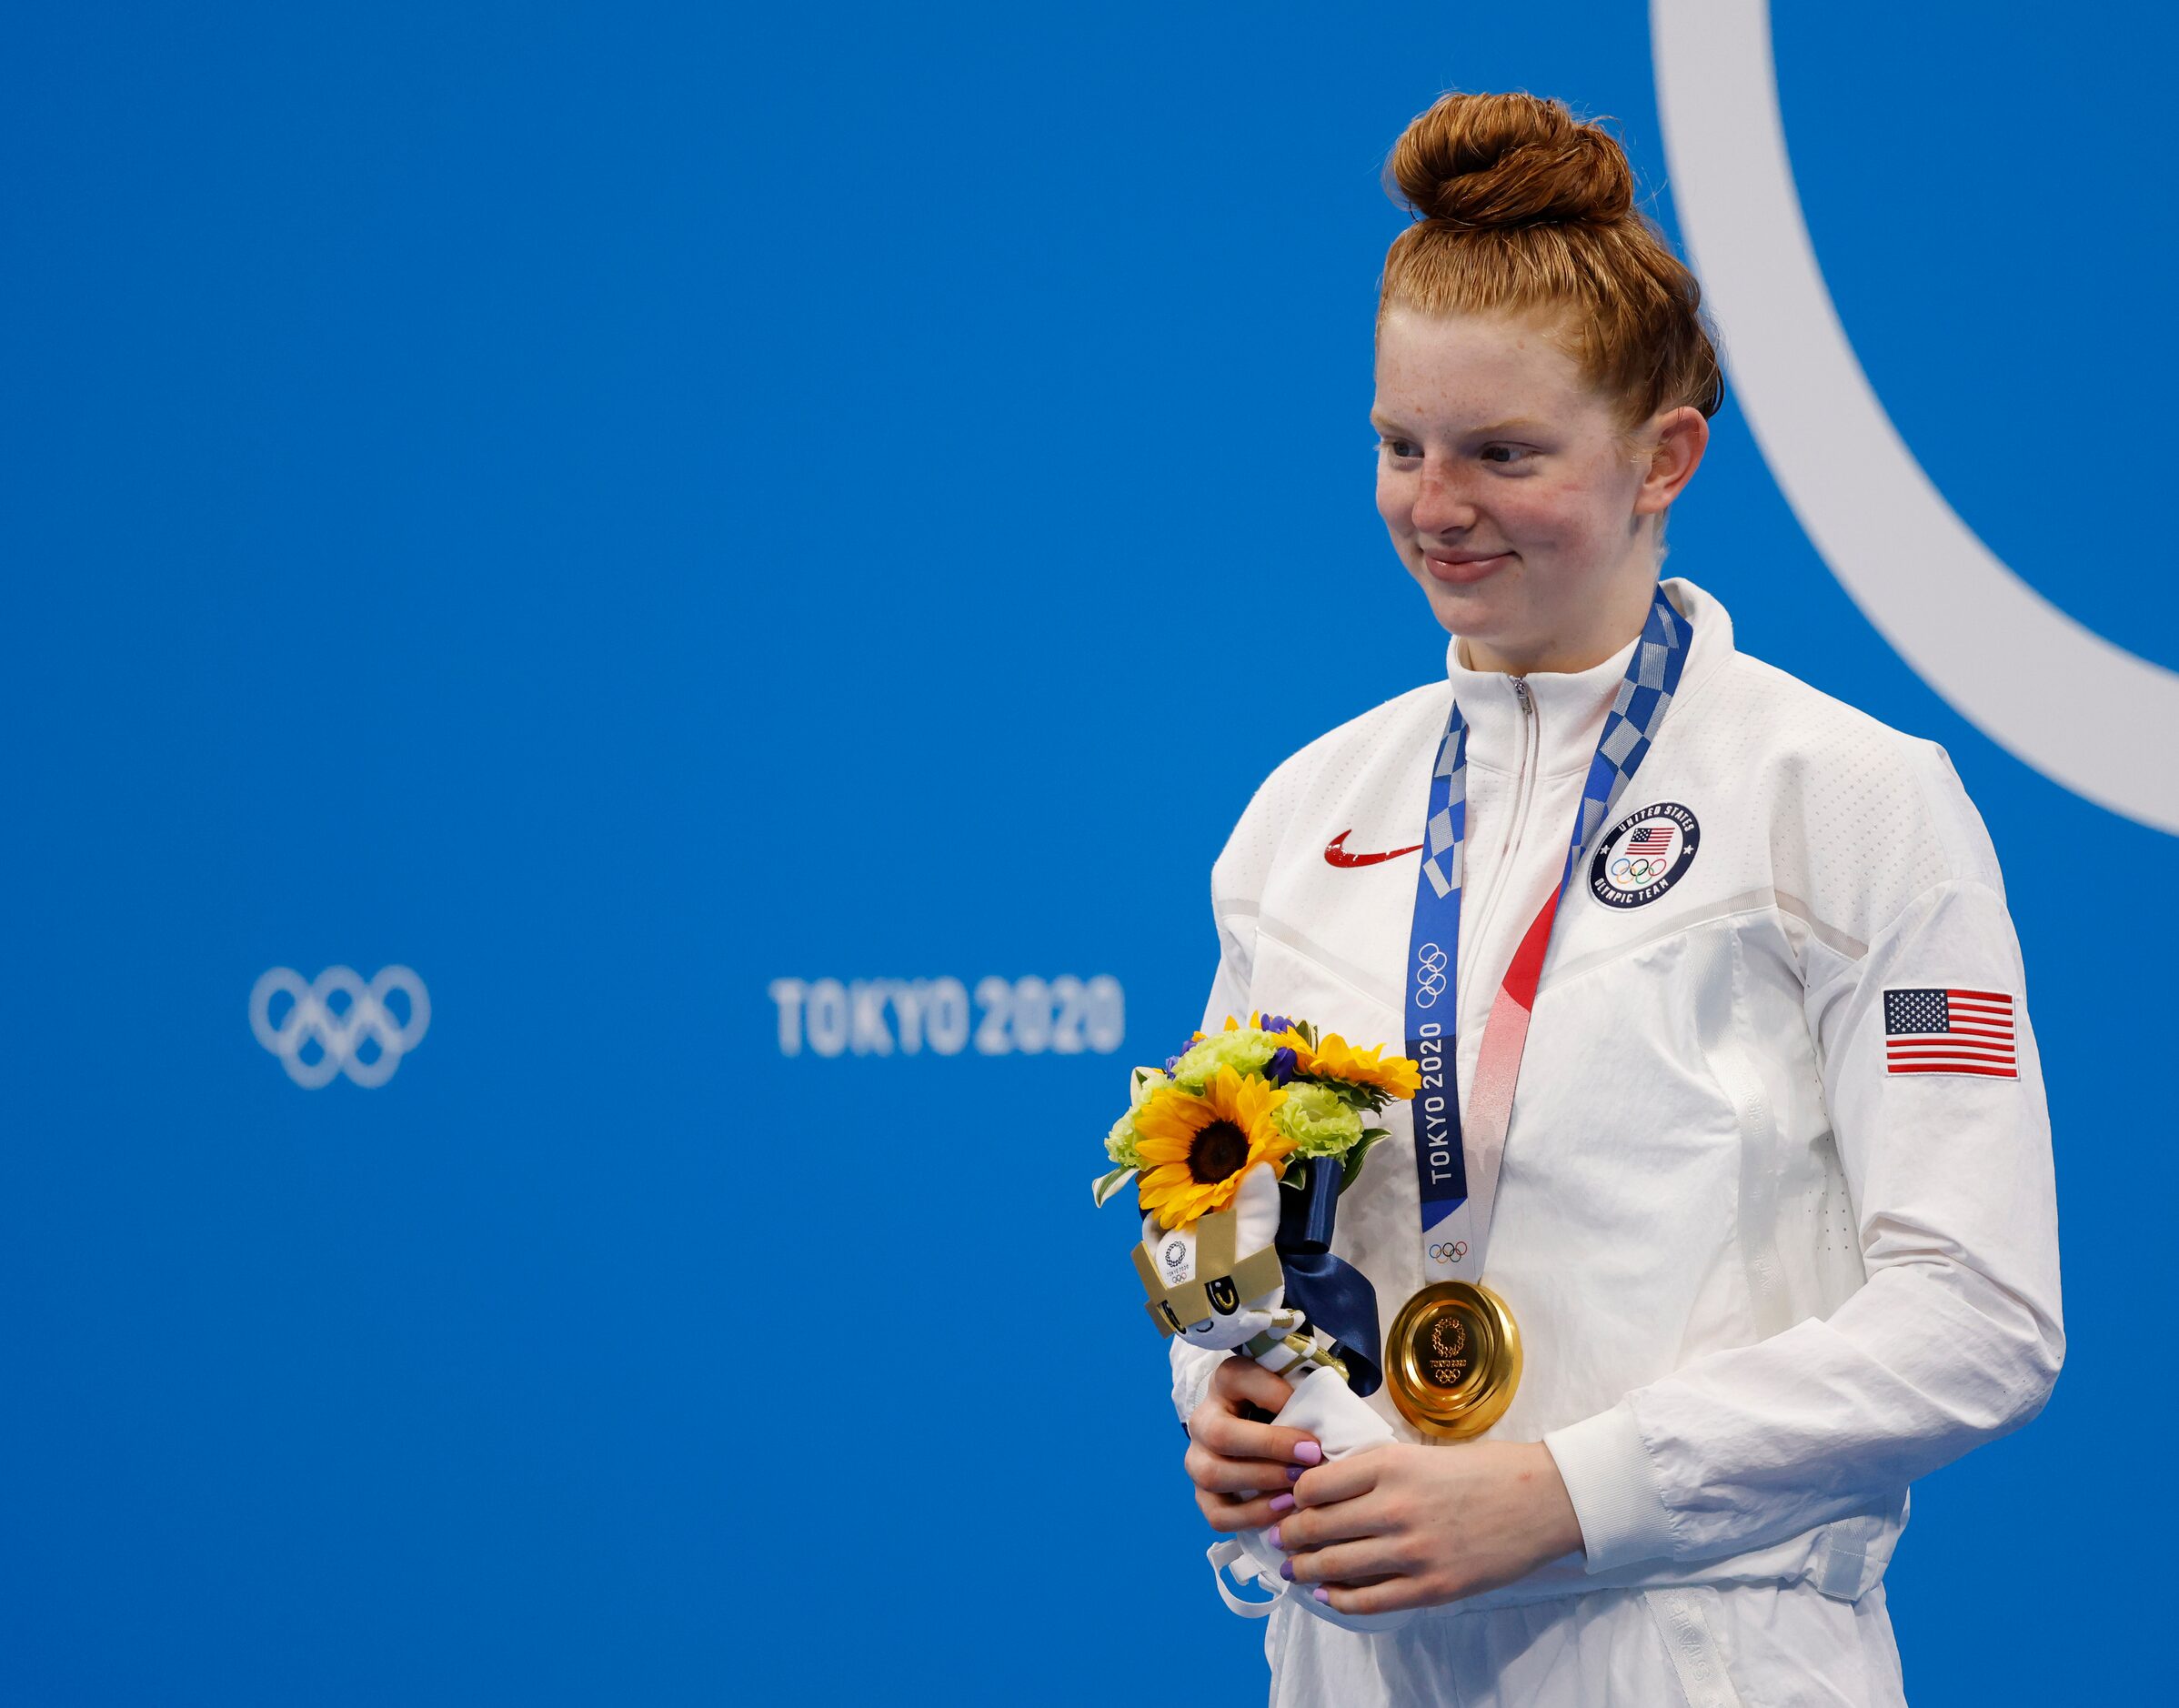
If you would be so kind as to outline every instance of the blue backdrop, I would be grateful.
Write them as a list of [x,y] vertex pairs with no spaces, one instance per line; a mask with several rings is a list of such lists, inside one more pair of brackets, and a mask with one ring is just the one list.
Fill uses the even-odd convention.
[[[1371,499],[1370,329],[1381,254],[1403,219],[1376,184],[1384,150],[1441,88],[1526,87],[1617,118],[1660,217],[1677,230],[1642,10],[1591,1],[1362,16],[1305,7],[74,6],[18,15],[0,69],[6,620],[0,632],[7,814],[5,1147],[0,1147],[0,1700],[67,1705],[1134,1700],[1260,1701],[1259,1634],[1215,1603],[1121,1210],[1092,1213],[1086,1189],[1126,1077],[1197,1019],[1214,960],[1208,865],[1257,780],[1320,730],[1441,670],[1443,639],[1385,541]],[[2043,596],[2137,654],[2179,666],[2167,562],[2170,232],[2159,207],[2169,12],[2077,27],[2036,7],[1839,1],[1776,20],[1782,107],[1815,250],[1875,390],[1951,504]],[[1949,749],[2005,861],[2055,1115],[2071,1357],[2044,1419],[1923,1484],[1889,1584],[1915,1702],[2128,1698],[2149,1688],[2154,1543],[2179,1518],[2153,1443],[2167,1409],[2169,1126],[2153,994],[2174,954],[2173,839],[2083,801],[1981,736],[1877,636],[1807,541],[1732,401],[1672,530],[1672,565],[1726,601],[1743,648]],[[307,1089],[321,1044],[285,1061],[292,991],[337,967],[388,977],[412,1045]],[[2168,772],[2166,731],[2104,730]]]

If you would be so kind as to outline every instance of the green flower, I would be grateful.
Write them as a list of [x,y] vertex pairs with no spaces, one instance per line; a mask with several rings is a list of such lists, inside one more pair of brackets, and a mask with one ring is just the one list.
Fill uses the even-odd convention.
[[1334,1091],[1325,1087],[1297,1080],[1287,1088],[1287,1100],[1272,1112],[1272,1120],[1294,1141],[1298,1153],[1306,1157],[1342,1155],[1361,1140],[1363,1129],[1360,1115]]
[[1143,1164],[1138,1150],[1139,1136],[1134,1129],[1131,1110],[1114,1123],[1105,1141],[1108,1156],[1117,1165],[1122,1168],[1142,1169]]
[[1208,1034],[1175,1061],[1172,1077],[1187,1090],[1200,1097],[1221,1067],[1231,1067],[1239,1076],[1260,1075],[1279,1044],[1279,1036],[1246,1027]]

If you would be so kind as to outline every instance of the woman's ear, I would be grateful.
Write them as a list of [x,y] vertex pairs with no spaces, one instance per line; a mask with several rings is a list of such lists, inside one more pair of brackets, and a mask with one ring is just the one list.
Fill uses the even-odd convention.
[[1642,477],[1634,506],[1635,515],[1660,514],[1667,510],[1697,469],[1708,446],[1709,420],[1693,406],[1682,406],[1653,417],[1638,441]]

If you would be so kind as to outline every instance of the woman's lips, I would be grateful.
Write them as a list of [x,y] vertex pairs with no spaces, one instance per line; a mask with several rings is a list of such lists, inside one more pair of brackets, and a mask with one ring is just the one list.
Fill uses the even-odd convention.
[[1482,558],[1457,561],[1425,553],[1425,564],[1431,577],[1442,582],[1458,586],[1471,585],[1487,578],[1511,561],[1512,554],[1507,552]]

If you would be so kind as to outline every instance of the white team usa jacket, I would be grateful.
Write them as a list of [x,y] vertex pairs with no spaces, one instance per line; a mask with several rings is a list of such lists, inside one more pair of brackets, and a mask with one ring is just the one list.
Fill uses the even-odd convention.
[[[1941,747],[1898,732],[1734,648],[1728,613],[1696,586],[1663,584],[1694,631],[1681,686],[1658,740],[1582,858],[1549,944],[1509,1131],[1483,1275],[1517,1315],[1525,1369],[1497,1439],[1547,1442],[1572,1494],[1587,1549],[1463,1607],[1540,1599],[1591,1587],[1793,1582],[1853,1601],[1879,1580],[1905,1518],[1909,1482],[2033,1416],[2053,1385],[2064,1351],[2048,1116],[2018,947],[1991,841]],[[1513,680],[1461,668],[1330,731],[1280,765],[1250,801],[1212,870],[1221,960],[1204,1026],[1256,1010],[1306,1018],[1358,1043],[1403,1048],[1402,995],[1429,775],[1456,684],[1469,721],[1469,828],[1457,1000],[1463,1099],[1486,1011],[1518,938],[1561,868],[1582,779],[1628,651],[1586,673]],[[1395,1104],[1392,1130],[1340,1206],[1338,1247],[1376,1286],[1382,1326],[1424,1281],[1411,1120]],[[1218,1356],[1174,1343],[1176,1405],[1187,1416]],[[1371,1402],[1405,1440],[1418,1440],[1381,1392]]]

